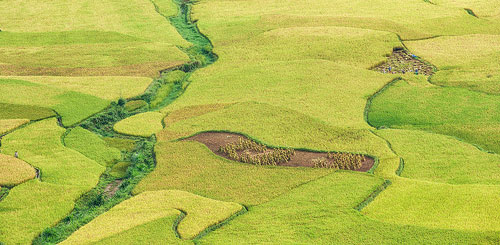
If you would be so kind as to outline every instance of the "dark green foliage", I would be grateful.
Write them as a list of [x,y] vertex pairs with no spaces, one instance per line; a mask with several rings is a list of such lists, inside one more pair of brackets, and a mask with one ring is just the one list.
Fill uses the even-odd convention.
[[376,198],[376,197],[390,185],[391,185],[391,181],[387,180],[385,180],[383,184],[378,187],[362,202],[353,209],[360,211]]
[[213,46],[209,39],[205,35],[201,34],[196,24],[193,23],[190,16],[191,5],[192,1],[174,0],[179,7],[179,11],[177,16],[170,17],[170,21],[174,27],[178,30],[179,34],[185,39],[194,45],[186,50],[185,51],[190,57],[193,60],[197,63],[202,67],[211,64],[217,60],[217,55],[212,52]]
[[126,118],[132,115],[129,112],[125,110],[125,108],[114,103],[112,103],[110,107],[102,112],[95,115],[85,121],[81,124],[81,127],[97,133],[103,136],[112,136],[116,133],[113,132],[113,125],[117,122]]
[[0,201],[1,201],[8,195],[9,191],[9,189],[4,187],[0,187]]
[[84,195],[76,202],[75,207],[71,213],[54,227],[46,229],[42,234],[33,241],[33,244],[51,244],[58,243],[64,240],[75,231],[101,214],[107,211],[117,204],[131,197],[130,193],[141,179],[154,169],[155,165],[154,154],[154,145],[156,140],[152,137],[151,139],[141,140],[137,143],[137,147],[132,151],[126,154],[129,160],[134,155],[140,156],[127,168],[127,178],[123,181],[115,195],[111,197],[105,197],[103,192],[106,186],[114,181],[115,177],[108,175],[109,170],[104,174],[96,187]]
[[117,103],[119,106],[124,106],[126,104],[126,100],[122,98],[120,98]]
[[467,8],[463,9],[470,15],[476,18],[478,18],[478,17],[473,11],[473,10]]

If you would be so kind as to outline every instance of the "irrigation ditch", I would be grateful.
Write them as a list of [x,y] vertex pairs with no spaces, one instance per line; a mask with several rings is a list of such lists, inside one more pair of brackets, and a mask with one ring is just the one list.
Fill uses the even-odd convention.
[[[194,2],[182,0],[173,0],[178,8],[178,14],[174,16],[167,16],[162,13],[154,1],[151,1],[158,13],[167,19],[184,39],[191,43],[191,47],[178,47],[190,57],[190,62],[173,68],[160,71],[159,77],[154,80],[142,95],[125,100],[121,99],[116,102],[112,102],[110,106],[80,123],[66,128],[62,123],[60,115],[57,115],[59,125],[67,130],[60,139],[64,146],[64,138],[72,128],[79,126],[103,137],[117,138],[132,141],[136,144],[133,150],[122,151],[123,161],[130,162],[125,178],[118,178],[111,176],[109,167],[102,175],[96,187],[83,195],[75,202],[75,206],[72,212],[54,226],[46,229],[37,237],[33,240],[33,244],[59,243],[63,241],[79,228],[123,201],[130,198],[132,191],[139,181],[151,172],[156,167],[156,158],[154,150],[156,139],[154,135],[150,137],[140,137],[120,134],[113,130],[113,125],[119,121],[140,113],[158,110],[168,105],[184,93],[189,84],[189,78],[192,73],[215,62],[218,57],[212,52],[213,46],[209,39],[201,33],[196,25],[191,19],[191,6]],[[125,104],[132,101],[145,101],[144,105],[127,111]],[[173,228],[177,235],[176,226],[183,219],[182,214]],[[176,79],[172,81],[174,74]]]

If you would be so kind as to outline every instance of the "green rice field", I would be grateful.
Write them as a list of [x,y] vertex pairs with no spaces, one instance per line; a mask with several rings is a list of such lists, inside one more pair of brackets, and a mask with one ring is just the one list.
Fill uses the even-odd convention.
[[42,1],[0,0],[0,245],[23,244],[431,244],[500,244],[500,2],[495,0],[306,0],[195,0],[64,0]]

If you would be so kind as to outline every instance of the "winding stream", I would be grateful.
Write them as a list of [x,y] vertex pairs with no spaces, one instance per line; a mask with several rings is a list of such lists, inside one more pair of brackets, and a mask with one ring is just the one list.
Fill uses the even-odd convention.
[[[193,2],[182,0],[173,0],[179,10],[177,16],[167,16],[163,14],[153,0],[151,1],[157,12],[173,25],[184,39],[192,44],[189,48],[179,48],[191,58],[190,62],[174,68],[160,71],[160,77],[155,79],[143,94],[129,100],[136,100],[140,99],[150,102],[151,97],[155,97],[162,84],[162,80],[171,72],[178,70],[185,72],[185,76],[182,82],[187,84],[179,84],[173,87],[170,93],[159,105],[152,108],[148,106],[140,108],[130,112],[123,107],[123,102],[113,103],[106,109],[87,119],[78,125],[100,136],[133,140],[136,145],[134,150],[126,152],[123,160],[132,162],[125,178],[120,180],[109,175],[109,168],[102,174],[96,187],[84,195],[75,203],[75,207],[69,215],[54,226],[46,229],[32,243],[34,244],[58,243],[63,241],[79,228],[123,201],[131,197],[131,193],[137,183],[154,169],[156,165],[156,160],[154,150],[156,139],[154,135],[148,138],[135,136],[122,135],[113,130],[113,125],[119,121],[140,113],[158,110],[168,105],[182,95],[189,83],[188,79],[192,73],[215,62],[218,57],[212,52],[213,46],[210,40],[200,32],[197,26],[191,19],[191,9]],[[115,183],[122,181],[117,191],[110,196],[105,190]],[[64,144],[64,134],[61,140]]]

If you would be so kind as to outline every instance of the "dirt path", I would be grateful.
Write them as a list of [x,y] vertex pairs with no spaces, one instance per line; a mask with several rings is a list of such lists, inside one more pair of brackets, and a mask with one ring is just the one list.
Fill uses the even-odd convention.
[[105,187],[105,188],[103,192],[106,197],[110,198],[114,196],[119,189],[123,180],[115,180],[111,182]]

